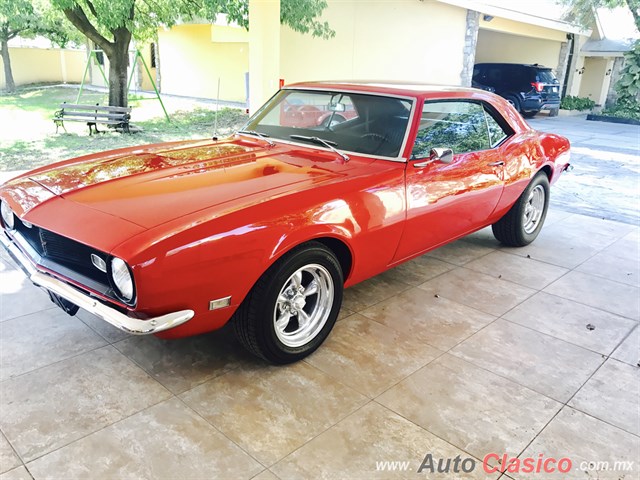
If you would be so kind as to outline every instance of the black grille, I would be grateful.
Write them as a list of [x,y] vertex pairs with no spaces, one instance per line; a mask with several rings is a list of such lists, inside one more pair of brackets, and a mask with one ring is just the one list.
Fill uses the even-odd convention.
[[45,229],[35,226],[28,227],[18,220],[15,225],[16,229],[41,258],[37,262],[50,269],[75,280],[108,296],[115,298],[114,292],[112,291],[107,273],[100,271],[92,264],[91,255],[95,254],[106,262],[108,257],[105,253],[78,242]]

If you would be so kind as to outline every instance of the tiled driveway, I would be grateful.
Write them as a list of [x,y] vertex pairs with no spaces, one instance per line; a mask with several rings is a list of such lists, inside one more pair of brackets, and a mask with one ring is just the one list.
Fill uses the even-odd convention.
[[[0,479],[260,479],[311,479],[434,478],[428,463],[449,458],[475,470],[439,476],[445,478],[500,478],[500,473],[484,473],[480,461],[490,453],[489,467],[497,467],[497,457],[569,458],[573,465],[571,473],[509,473],[510,478],[640,478],[640,229],[636,226],[553,209],[537,242],[522,249],[502,248],[486,229],[347,290],[341,317],[327,343],[306,360],[286,367],[271,367],[243,352],[229,331],[178,341],[162,341],[152,337],[129,337],[83,312],[72,318],[62,313],[2,255],[0,289]],[[611,468],[633,462],[633,471],[580,471],[582,462],[608,462]]]

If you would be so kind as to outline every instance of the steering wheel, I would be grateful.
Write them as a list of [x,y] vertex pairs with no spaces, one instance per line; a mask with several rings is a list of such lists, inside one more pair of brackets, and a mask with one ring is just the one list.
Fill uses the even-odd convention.
[[387,142],[388,142],[388,139],[383,135],[378,133],[370,132],[371,133],[366,133],[362,135],[361,135],[360,139],[364,140],[368,139],[372,140],[376,140],[380,142],[380,144]]

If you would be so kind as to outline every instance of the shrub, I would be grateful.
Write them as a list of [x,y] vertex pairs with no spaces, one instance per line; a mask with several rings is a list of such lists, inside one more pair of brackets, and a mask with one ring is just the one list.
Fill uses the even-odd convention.
[[581,111],[594,109],[592,108],[595,107],[595,102],[589,98],[567,95],[561,101],[560,108],[566,110],[576,110]]

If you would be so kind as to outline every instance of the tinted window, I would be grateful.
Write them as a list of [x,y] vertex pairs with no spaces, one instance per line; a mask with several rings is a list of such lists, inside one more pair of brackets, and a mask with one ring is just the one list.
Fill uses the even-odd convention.
[[423,158],[428,157],[432,148],[441,147],[450,148],[457,154],[494,148],[505,140],[510,135],[510,130],[502,126],[496,119],[493,114],[479,103],[467,101],[457,102],[425,102],[421,118],[421,122],[412,153],[412,158]]
[[420,125],[412,153],[413,158],[427,158],[431,149],[438,147],[451,148],[455,154],[459,154],[491,148],[491,143],[484,110],[479,103],[469,102],[425,102],[423,109]]
[[538,82],[547,83],[557,83],[557,80],[555,76],[551,70],[538,70],[537,73],[537,80]]

